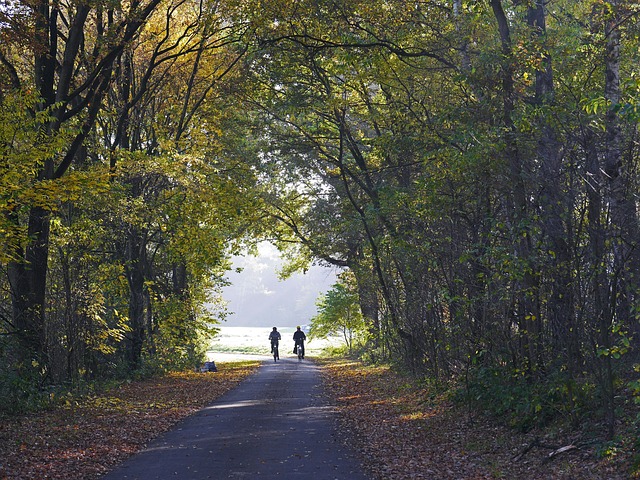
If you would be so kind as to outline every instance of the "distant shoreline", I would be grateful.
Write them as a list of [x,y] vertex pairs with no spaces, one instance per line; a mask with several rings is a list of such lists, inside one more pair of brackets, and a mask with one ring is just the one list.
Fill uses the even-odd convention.
[[[268,337],[273,327],[241,327],[221,325],[216,327],[220,331],[210,343],[207,353],[209,359],[215,361],[229,361],[250,360],[270,358],[270,345]],[[343,344],[338,336],[330,339],[313,339],[307,341],[307,351],[311,354],[320,354],[327,347]],[[292,354],[293,342],[292,336],[297,327],[280,327],[276,325],[282,336],[280,352],[285,355]],[[308,325],[301,325],[303,330],[308,334]]]

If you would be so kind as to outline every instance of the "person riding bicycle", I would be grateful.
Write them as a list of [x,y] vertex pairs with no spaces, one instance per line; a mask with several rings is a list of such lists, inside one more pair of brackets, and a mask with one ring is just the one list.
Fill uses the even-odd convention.
[[278,348],[278,344],[281,339],[281,333],[277,331],[277,327],[273,327],[273,328],[269,335],[269,339],[271,343],[271,353],[273,353],[274,352],[274,348]]
[[304,341],[306,340],[306,336],[304,332],[302,331],[300,326],[297,326],[297,330],[295,331],[293,335],[293,339],[297,348],[302,350],[302,358],[304,358],[305,347],[304,346]]

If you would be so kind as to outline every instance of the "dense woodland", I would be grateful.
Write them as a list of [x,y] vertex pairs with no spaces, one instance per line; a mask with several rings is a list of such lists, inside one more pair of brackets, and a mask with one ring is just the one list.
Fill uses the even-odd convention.
[[359,305],[357,324],[347,325],[351,350],[369,361],[391,361],[424,381],[457,389],[461,398],[513,419],[514,425],[525,429],[560,416],[577,424],[588,414],[602,419],[602,436],[614,437],[621,398],[640,397],[638,338],[640,331],[639,167],[640,153],[640,4],[619,0],[452,0],[407,2],[400,0],[173,0],[93,1],[1,0],[0,5],[0,389],[5,411],[20,411],[49,402],[54,391],[112,378],[192,366],[201,360],[214,326],[226,313],[218,295],[232,254],[267,238],[289,254],[291,270],[317,262],[344,268],[340,291]]

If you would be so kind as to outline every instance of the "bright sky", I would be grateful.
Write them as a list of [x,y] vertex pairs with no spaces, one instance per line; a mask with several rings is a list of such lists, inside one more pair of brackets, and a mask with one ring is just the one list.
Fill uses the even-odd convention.
[[319,295],[326,292],[336,280],[335,271],[331,269],[317,266],[312,267],[306,274],[296,274],[284,281],[279,280],[276,273],[282,262],[276,248],[268,243],[262,243],[259,248],[260,255],[257,257],[249,256],[234,258],[234,268],[243,268],[241,274],[231,270],[227,275],[232,285],[223,289],[223,295],[228,304],[228,310],[234,314],[228,316],[224,326],[253,327],[269,327],[274,326],[283,327],[307,324],[316,313],[316,301]]

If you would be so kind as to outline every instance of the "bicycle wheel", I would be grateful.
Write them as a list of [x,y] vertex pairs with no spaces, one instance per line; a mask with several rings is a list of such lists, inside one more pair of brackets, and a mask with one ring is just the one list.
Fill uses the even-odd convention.
[[278,362],[277,361],[279,358],[278,346],[276,345],[274,345],[273,348],[273,352],[274,362]]
[[301,362],[304,357],[304,350],[302,346],[303,345],[298,345],[297,352],[299,362],[300,360]]

